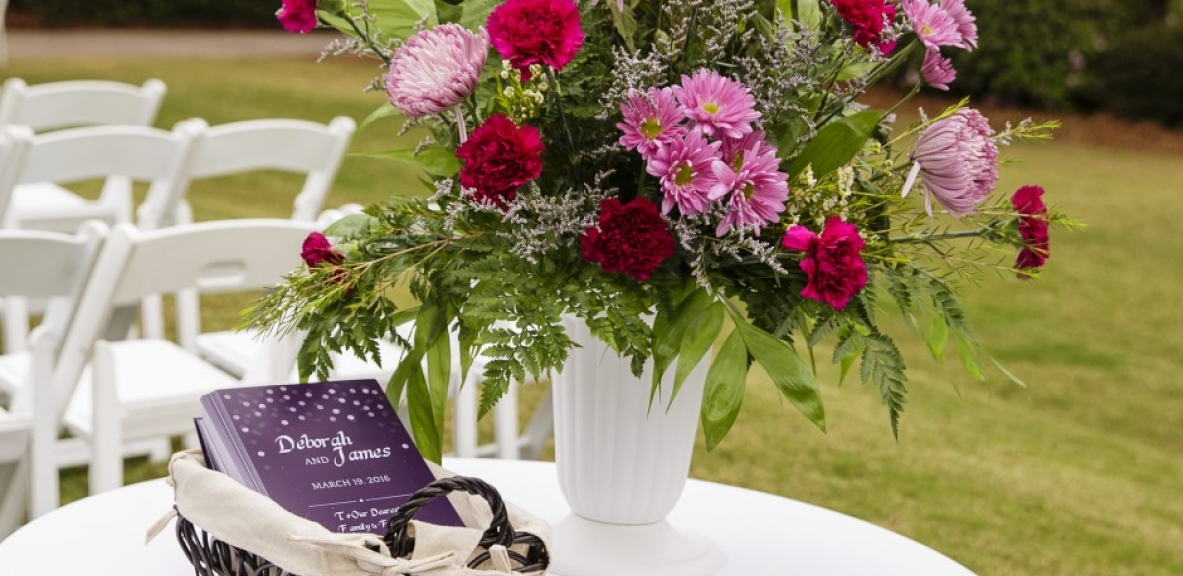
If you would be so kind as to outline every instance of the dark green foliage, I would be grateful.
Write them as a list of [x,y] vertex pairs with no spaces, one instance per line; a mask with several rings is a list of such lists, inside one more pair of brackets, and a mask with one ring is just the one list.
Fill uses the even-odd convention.
[[1095,95],[1105,108],[1133,118],[1154,120],[1170,126],[1183,125],[1183,62],[1183,29],[1156,27],[1139,30],[1123,37],[1098,59],[1094,67]]
[[40,24],[47,26],[97,25],[102,26],[240,26],[266,28],[279,27],[274,15],[281,5],[280,0],[33,0],[12,0],[8,11],[14,13],[20,12],[35,17]]
[[959,75],[952,89],[968,94],[994,97],[1010,103],[1055,108],[1071,108],[1074,91],[1083,85],[1091,71],[1091,62],[1121,31],[1152,21],[1159,13],[1153,1],[1091,0],[968,0],[967,5],[977,18],[980,42],[978,49],[972,52],[949,50]]

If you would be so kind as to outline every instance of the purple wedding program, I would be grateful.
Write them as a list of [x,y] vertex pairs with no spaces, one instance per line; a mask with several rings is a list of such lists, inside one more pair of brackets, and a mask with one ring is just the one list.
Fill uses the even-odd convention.
[[[376,380],[360,380],[223,389],[201,397],[203,417],[197,426],[210,466],[276,501],[288,511],[318,523],[335,533],[366,532],[385,534],[387,521],[414,492],[435,480]],[[446,498],[438,498],[416,513],[416,519],[443,525],[464,525]]]

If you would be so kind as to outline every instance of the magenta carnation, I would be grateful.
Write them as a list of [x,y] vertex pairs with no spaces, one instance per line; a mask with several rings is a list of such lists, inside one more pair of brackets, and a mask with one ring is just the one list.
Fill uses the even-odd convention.
[[883,54],[890,54],[896,46],[896,42],[890,39],[883,40],[884,30],[896,17],[896,7],[885,0],[829,0],[842,19],[853,27],[853,40],[859,45],[866,49],[873,47]]
[[997,179],[997,147],[990,137],[993,133],[986,118],[975,109],[963,108],[952,115],[937,121],[921,131],[910,157],[915,164],[904,185],[905,195],[911,187],[918,173],[926,191],[925,200],[926,213],[932,215],[931,197],[935,196],[949,214],[957,218],[973,213],[978,205],[990,194]]
[[307,33],[312,31],[319,23],[316,14],[317,0],[283,0],[281,8],[276,13],[277,18],[286,31],[297,33]]
[[930,86],[937,89],[947,91],[950,83],[956,79],[956,72],[952,67],[951,60],[942,56],[938,51],[927,51],[924,58],[921,70],[922,76],[925,82]]
[[667,87],[659,89],[650,87],[644,95],[630,88],[628,100],[621,106],[624,121],[616,125],[623,133],[618,143],[628,149],[636,149],[645,160],[649,160],[658,148],[684,136],[687,130],[682,123],[685,118],[674,97],[672,89]]
[[439,113],[459,104],[475,90],[480,71],[486,62],[488,51],[488,37],[484,30],[474,33],[457,24],[445,24],[429,30],[423,30],[410,37],[392,58],[386,81],[386,88],[391,104],[410,117],[419,117]]
[[699,131],[690,131],[681,139],[675,140],[660,148],[656,152],[648,161],[647,172],[660,179],[664,196],[661,212],[667,215],[675,205],[684,216],[705,213],[709,207],[708,193],[715,182],[712,165],[719,158],[718,151],[720,143],[709,143]]
[[313,231],[304,241],[302,247],[301,256],[307,266],[311,268],[324,264],[335,265],[341,264],[344,260],[344,255],[336,251],[328,240],[322,233]]
[[668,224],[661,216],[652,202],[640,196],[624,205],[615,197],[601,201],[601,212],[597,225],[587,229],[581,238],[582,255],[585,260],[599,263],[604,271],[610,273],[623,273],[642,281],[648,280],[659,265],[675,253],[675,242]]
[[959,31],[958,24],[950,14],[938,4],[931,4],[926,0],[901,0],[900,5],[905,15],[912,23],[913,28],[918,38],[929,51],[937,50],[942,46],[952,46],[960,48],[966,48],[963,37]]
[[540,175],[543,167],[541,156],[544,148],[539,131],[534,126],[524,125],[519,128],[515,123],[504,115],[497,114],[490,117],[472,133],[468,140],[457,148],[456,157],[465,161],[458,174],[462,188],[472,190],[472,198],[479,202],[491,203],[504,208],[515,198],[517,189]]
[[760,115],[754,108],[754,100],[744,85],[736,81],[709,70],[699,70],[691,76],[682,75],[681,86],[674,86],[673,91],[682,107],[686,117],[696,122],[699,129],[705,134],[716,137],[740,138],[753,130],[752,123],[759,119]]
[[529,79],[529,66],[533,64],[544,64],[558,71],[570,62],[583,44],[584,36],[580,23],[578,6],[570,0],[508,0],[489,15],[487,24],[490,41],[503,58],[509,60],[514,68],[522,71],[524,79]]
[[842,309],[849,303],[850,299],[866,286],[868,277],[866,267],[860,252],[865,244],[854,225],[843,222],[838,216],[829,216],[820,236],[802,226],[794,226],[787,231],[782,241],[784,248],[805,252],[799,268],[807,275],[807,285],[800,294],[804,297],[826,303],[836,309]]
[[727,142],[723,146],[724,160],[714,162],[711,167],[716,181],[708,194],[710,200],[725,199],[728,211],[716,228],[716,236],[723,236],[729,231],[742,228],[751,229],[758,233],[763,226],[778,221],[788,195],[787,174],[780,171],[776,148],[768,145],[761,139],[752,139],[746,147],[730,155]]
[[1044,191],[1040,186],[1022,186],[1012,197],[1012,205],[1019,215],[1018,230],[1024,245],[1017,258],[1014,266],[1019,272],[1020,279],[1029,277],[1023,270],[1037,269],[1043,266],[1050,255],[1049,249],[1050,243],[1048,216],[1048,209],[1042,199]]

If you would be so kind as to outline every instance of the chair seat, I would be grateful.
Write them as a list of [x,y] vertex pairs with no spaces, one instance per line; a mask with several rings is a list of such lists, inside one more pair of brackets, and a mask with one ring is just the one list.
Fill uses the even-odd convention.
[[67,189],[52,183],[45,182],[20,185],[14,188],[10,206],[11,216],[20,228],[58,231],[73,233],[80,222],[90,219],[97,219],[111,224],[115,222],[118,215],[115,208],[82,197]]
[[[210,362],[237,377],[242,377],[253,358],[258,358],[264,344],[258,339],[257,332],[249,331],[222,331],[204,333],[197,336],[196,343],[199,353]],[[350,353],[332,355],[333,365],[332,376],[337,379],[374,379],[383,384],[391,377],[402,355],[401,348],[393,343],[384,340],[379,342],[379,350],[383,361],[380,365],[357,357]],[[289,377],[290,382],[298,382],[298,373],[294,368]]]
[[[200,396],[213,390],[242,385],[239,381],[169,341],[155,340],[132,340],[109,343],[114,359],[117,401],[124,408],[123,421],[124,438],[141,438],[162,435],[181,435],[193,431],[193,418],[200,416]],[[83,376],[66,412],[65,424],[73,434],[89,437],[92,428],[92,379],[88,371]]]
[[17,352],[0,356],[0,392],[12,397],[26,380],[30,368],[31,356],[28,352]]

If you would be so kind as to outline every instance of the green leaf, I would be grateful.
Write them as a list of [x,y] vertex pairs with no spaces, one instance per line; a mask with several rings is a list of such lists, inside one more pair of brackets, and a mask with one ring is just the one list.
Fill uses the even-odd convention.
[[824,409],[815,375],[808,364],[804,362],[788,344],[781,340],[741,319],[736,319],[737,332],[743,337],[747,350],[769,375],[783,396],[822,431],[826,430]]
[[861,62],[848,65],[840,70],[837,79],[840,81],[847,81],[865,76],[875,69],[878,63],[866,62]]
[[374,222],[374,218],[366,214],[350,214],[329,225],[324,231],[324,235],[342,238],[356,236],[367,230],[372,222]]
[[[434,0],[368,0],[369,13],[376,18],[378,27],[384,39],[406,39],[416,32],[417,23],[423,22],[426,28],[433,28],[439,24]],[[346,35],[357,37],[356,33],[345,19],[323,12],[319,12],[323,19]]]
[[426,354],[427,366],[427,382],[430,394],[431,404],[435,421],[442,423],[447,403],[451,373],[451,342],[445,330],[428,349]]
[[992,357],[990,359],[997,369],[1001,371],[1005,376],[1015,384],[1023,389],[1027,389],[1028,387],[1025,382],[1020,379],[1010,371],[1003,366],[999,361]]
[[822,20],[822,16],[820,6],[818,0],[796,0],[796,11],[792,12],[790,9],[786,9],[786,5],[792,4],[792,0],[779,0],[782,10],[788,15],[791,11],[795,19],[797,20],[809,30],[816,30],[820,27]]
[[677,362],[673,387],[669,401],[671,405],[687,378],[710,349],[721,329],[724,316],[724,309],[722,303],[715,301],[692,320],[693,329],[687,329],[684,334]]
[[505,0],[467,0],[462,4],[463,14],[459,22],[461,25],[470,30],[477,30],[480,26],[485,25],[489,15],[496,7],[502,4]]
[[959,332],[955,332],[957,344],[958,354],[963,367],[971,376],[980,381],[985,381],[986,379],[978,359],[978,347],[976,343],[968,337]]
[[420,167],[429,175],[439,177],[447,177],[456,175],[460,168],[460,163],[452,150],[439,146],[434,146],[421,149],[417,155],[412,149],[402,149],[377,152],[370,152],[350,153],[351,156],[385,159],[391,159],[411,163]]
[[391,117],[401,117],[401,112],[395,107],[388,102],[381,105],[367,116],[359,125],[357,132],[359,134],[371,123],[384,118]]
[[943,317],[938,315],[932,318],[928,330],[924,332],[923,336],[927,347],[931,355],[937,362],[941,362],[948,335],[948,326]]
[[451,23],[456,23],[460,21],[463,11],[463,5],[455,5],[439,0],[434,0],[437,16],[440,24]]
[[436,421],[434,415],[431,404],[431,395],[421,370],[416,362],[416,368],[410,375],[408,385],[408,408],[411,424],[411,429],[417,448],[424,458],[438,464],[442,462],[442,422]]
[[707,375],[701,412],[701,418],[707,449],[712,450],[720,443],[735,422],[741,407],[746,388],[746,376],[749,366],[748,352],[741,337],[737,330],[728,337],[714,359]]
[[790,177],[796,177],[808,166],[812,166],[813,173],[816,178],[821,178],[847,164],[863,147],[882,116],[881,112],[876,110],[866,110],[826,124],[791,163],[789,169]]
[[659,311],[655,319],[653,328],[654,340],[652,357],[654,365],[651,395],[651,402],[659,387],[665,372],[682,349],[684,337],[688,328],[692,325],[694,319],[711,305],[714,299],[706,290],[699,288],[682,300],[672,313],[672,317]]
[[621,37],[630,51],[636,51],[634,39],[637,27],[637,23],[631,8],[626,5],[623,11],[618,9],[616,2],[608,2],[614,25],[617,32]]

